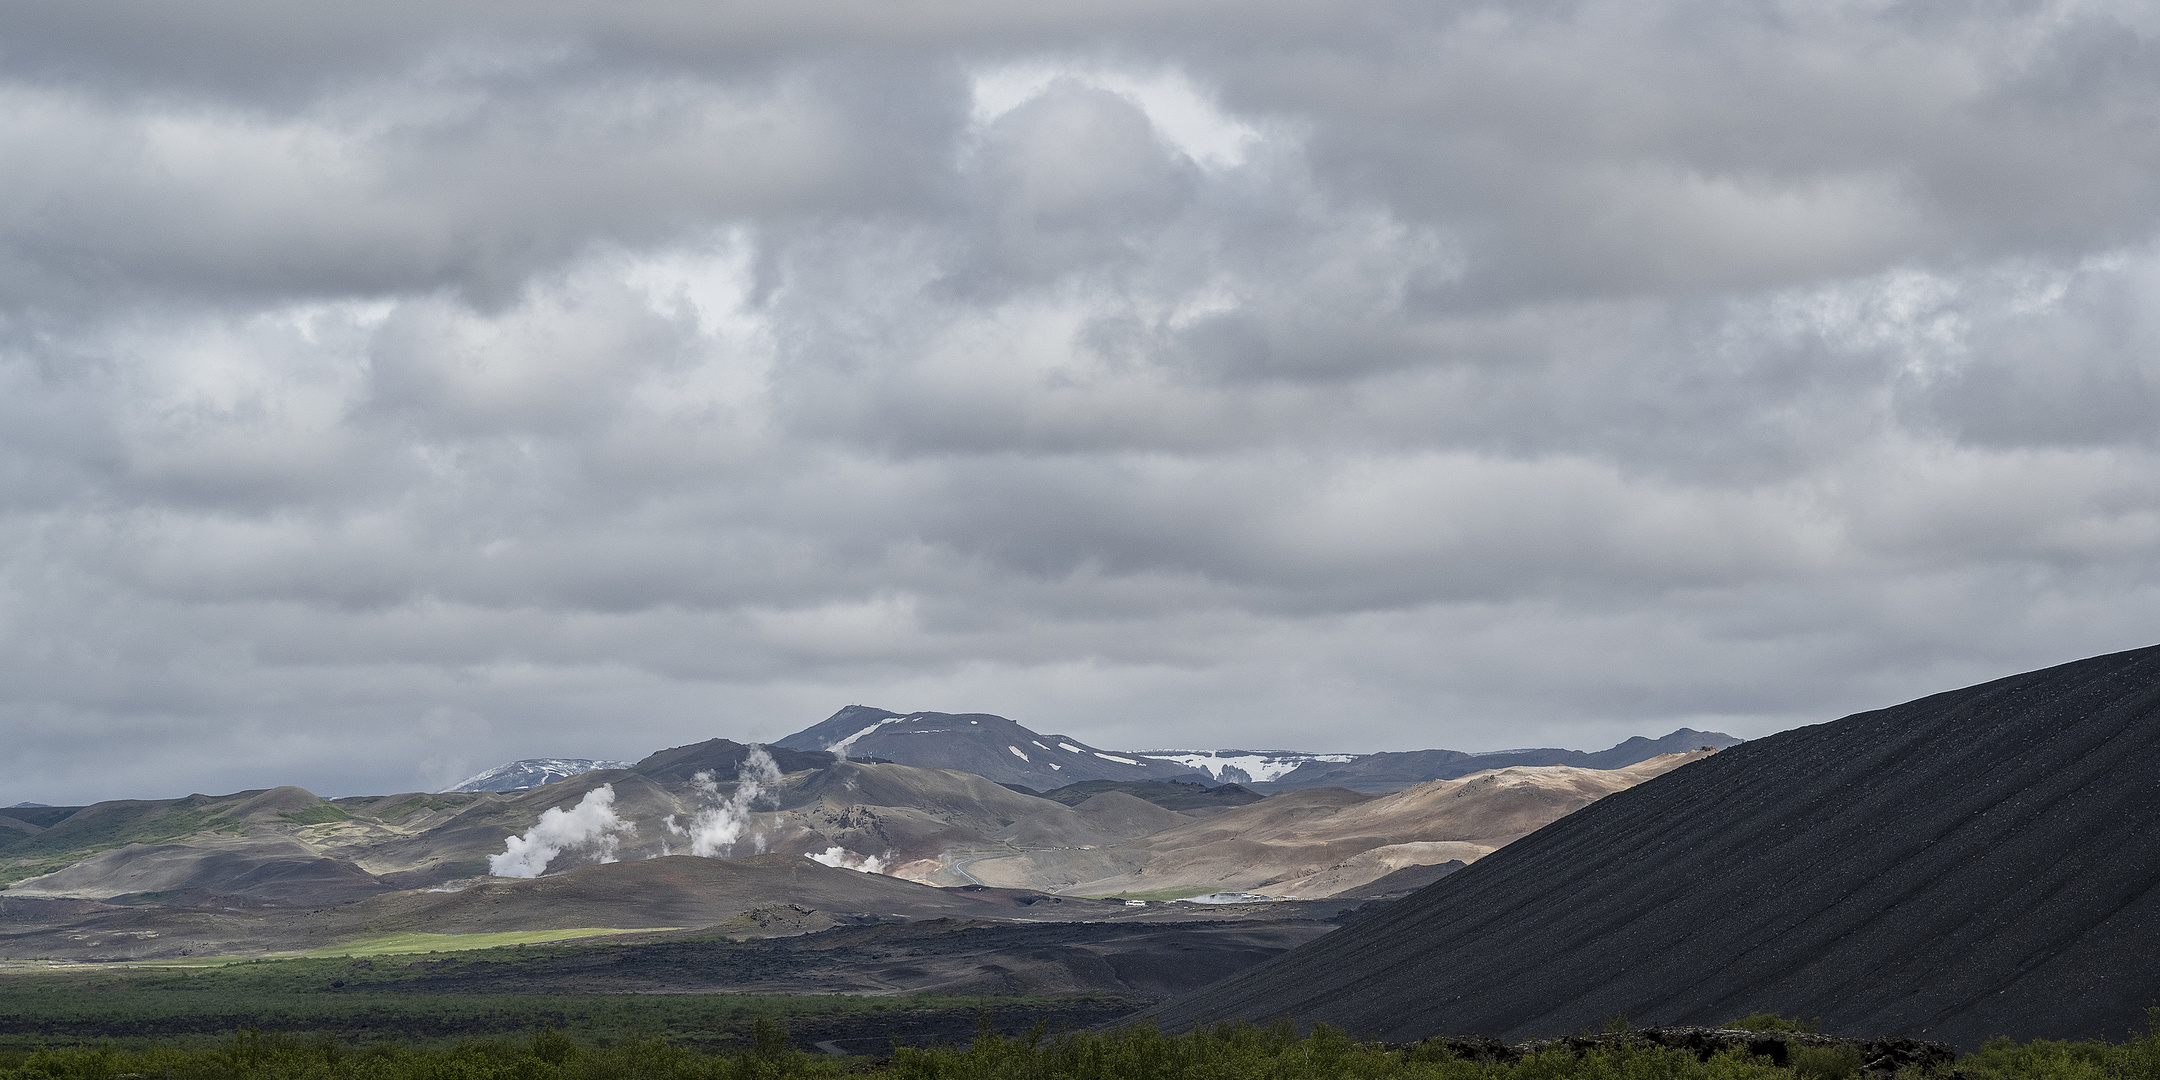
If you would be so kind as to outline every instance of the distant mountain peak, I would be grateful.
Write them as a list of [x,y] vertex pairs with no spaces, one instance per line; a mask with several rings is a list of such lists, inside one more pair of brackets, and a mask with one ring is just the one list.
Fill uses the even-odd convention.
[[1005,717],[984,713],[955,714],[927,711],[902,714],[869,706],[849,705],[819,724],[775,741],[772,745],[801,750],[821,750],[857,759],[871,758],[910,766],[971,772],[1001,784],[1017,784],[1033,790],[1048,790],[1083,781],[1212,780],[1208,775],[1182,764],[1147,755],[1101,750],[1065,735],[1041,734]]
[[480,773],[446,790],[450,792],[510,792],[526,790],[588,772],[605,769],[627,769],[633,767],[631,762],[600,759],[575,759],[537,758],[514,761]]
[[1332,754],[1277,750],[1150,750],[1148,756],[1174,761],[1203,772],[1216,781],[1255,785],[1258,791],[1279,791],[1321,787],[1342,787],[1370,793],[1394,791],[1416,783],[1513,766],[1563,765],[1598,770],[1622,769],[1663,754],[1733,746],[1743,740],[1722,733],[1683,728],[1656,739],[1634,736],[1606,750],[1591,752],[1559,748],[1525,748],[1480,752],[1437,749],[1366,754]]

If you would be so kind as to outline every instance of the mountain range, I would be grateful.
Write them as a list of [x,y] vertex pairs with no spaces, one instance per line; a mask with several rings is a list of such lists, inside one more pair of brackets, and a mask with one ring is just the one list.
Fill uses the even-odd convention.
[[1535,748],[1476,753],[1441,749],[1363,754],[1320,754],[1289,751],[1193,750],[1155,750],[1146,754],[1205,772],[1215,782],[1235,782],[1259,791],[1284,791],[1334,786],[1367,793],[1386,793],[1431,780],[1451,779],[1477,772],[1523,766],[1562,766],[1598,770],[1622,769],[1659,756],[1735,746],[1743,741],[1727,734],[1683,728],[1655,740],[1636,736],[1604,751],[1590,752],[1557,748]]
[[956,714],[925,712],[902,714],[867,706],[850,705],[818,724],[775,741],[774,746],[831,752],[842,757],[969,772],[1001,784],[1019,785],[1040,791],[1088,780],[1168,780],[1211,781],[1205,774],[1161,759],[1105,752],[1065,735],[1041,735],[1005,717],[982,713]]
[[1509,767],[1562,765],[1586,769],[1619,769],[1662,755],[1734,746],[1742,741],[1727,734],[1683,728],[1656,740],[1636,736],[1606,750],[1593,752],[1554,748],[1523,749],[1483,753],[1440,750],[1362,754],[1229,750],[1102,751],[1065,735],[1043,735],[995,714],[900,713],[851,704],[818,724],[775,741],[775,746],[832,752],[844,757],[971,772],[999,783],[1043,791],[1089,780],[1179,780],[1209,784],[1235,783],[1262,792],[1335,786],[1368,793],[1387,793],[1419,783]]
[[[1516,767],[1461,780],[1429,782],[1386,797],[1327,789],[1264,795],[1242,787],[1173,779],[1094,779],[1040,792],[970,773],[717,739],[659,751],[625,768],[595,768],[524,790],[421,793],[324,799],[297,787],[74,807],[14,808],[0,815],[0,955],[135,958],[321,946],[321,934],[454,929],[483,896],[492,926],[555,931],[567,917],[579,926],[634,928],[666,925],[637,866],[778,859],[883,883],[875,895],[855,889],[851,907],[781,920],[801,931],[864,917],[947,917],[959,912],[938,897],[957,888],[1065,897],[1141,894],[1153,898],[1231,891],[1306,897],[1366,896],[1408,891],[1596,798],[1685,762],[1672,755],[1627,771]],[[596,898],[620,890],[620,912],[595,898],[568,915],[559,892],[513,884],[577,874]],[[923,728],[988,728],[995,738],[1012,738],[1020,727],[924,717]],[[720,921],[742,911],[728,892],[695,917]],[[333,921],[309,914],[333,908],[345,913]],[[909,746],[931,745],[940,735],[922,734]],[[743,903],[785,900],[769,891]]]

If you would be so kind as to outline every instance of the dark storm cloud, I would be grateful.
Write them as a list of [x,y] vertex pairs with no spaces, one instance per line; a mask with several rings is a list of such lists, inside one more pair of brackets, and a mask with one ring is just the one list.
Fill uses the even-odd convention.
[[2154,30],[2138,7],[1623,4],[1025,5],[879,3],[819,5],[376,5],[334,12],[267,4],[0,5],[0,695],[0,799],[63,800],[300,782],[331,793],[441,785],[513,755],[623,756],[705,737],[774,738],[848,703],[995,711],[1108,746],[1178,742],[1353,749],[1602,744],[1687,724],[1751,734],[2153,637],[2160,517],[2152,405],[2160,398]]

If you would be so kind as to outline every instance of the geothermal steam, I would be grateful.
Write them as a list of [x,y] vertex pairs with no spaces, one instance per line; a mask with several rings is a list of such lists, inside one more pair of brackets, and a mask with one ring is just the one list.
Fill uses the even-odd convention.
[[[714,800],[714,804],[699,810],[687,826],[679,824],[672,814],[665,821],[666,828],[676,835],[690,837],[692,855],[704,857],[727,858],[733,856],[733,848],[752,824],[752,807],[766,792],[766,786],[780,780],[781,773],[771,756],[761,747],[753,747],[740,768],[734,791],[724,799],[720,796],[718,783],[709,772],[698,772],[693,778],[699,789]],[[750,837],[754,852],[761,853],[766,850],[767,838],[761,831]]]
[[[592,850],[598,863],[616,862],[621,836],[635,834],[636,826],[616,814],[614,789],[610,783],[593,790],[572,808],[551,807],[525,835],[508,837],[505,851],[489,858],[490,873],[499,878],[537,878],[557,856],[567,851]],[[668,833],[689,839],[692,856],[731,859],[738,844],[747,843],[754,853],[763,854],[770,844],[764,831],[755,829],[755,804],[769,796],[782,775],[773,757],[762,747],[752,747],[741,766],[732,791],[723,796],[720,784],[709,771],[695,774],[692,781],[709,802],[683,823],[673,814],[662,821]],[[824,865],[877,874],[888,871],[888,857],[861,855],[836,845],[806,857]],[[663,841],[661,855],[670,853]]]
[[505,852],[489,857],[490,874],[502,878],[533,878],[539,876],[556,856],[563,852],[589,848],[597,851],[596,863],[615,863],[620,835],[635,833],[635,825],[620,818],[614,808],[615,793],[610,783],[588,792],[578,804],[568,810],[554,806],[541,814],[536,825],[522,836],[508,837]]
[[827,848],[824,852],[809,854],[808,858],[823,865],[881,875],[887,868],[884,859],[878,856],[860,856],[838,845]]

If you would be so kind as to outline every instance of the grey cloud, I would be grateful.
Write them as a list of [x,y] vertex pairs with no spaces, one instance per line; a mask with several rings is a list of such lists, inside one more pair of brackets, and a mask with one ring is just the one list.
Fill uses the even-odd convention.
[[686,231],[770,215],[905,211],[935,199],[962,89],[950,73],[811,65],[727,80],[554,70],[542,59],[536,71],[482,72],[421,87],[379,82],[275,113],[186,101],[108,102],[17,83],[8,95],[17,130],[0,182],[10,212],[0,217],[0,285],[17,298],[64,309],[163,295],[234,301],[398,295],[448,288],[493,307],[509,301],[531,276],[549,274],[596,243],[637,247],[674,242]]
[[2153,637],[2160,510],[2154,455],[2152,36],[2131,11],[1600,4],[1414,6],[1379,0],[1345,6],[775,7],[380,5],[336,13],[249,3],[88,10],[0,6],[0,501],[1,800],[56,801],[298,782],[332,794],[441,784],[516,755],[629,756],[698,738],[780,736],[846,703],[998,712],[1107,745],[1178,742],[1356,749],[1601,744],[1686,724],[1749,735]]
[[1015,289],[1075,274],[1114,274],[1142,256],[1155,232],[1178,214],[1196,182],[1195,169],[1163,143],[1143,109],[1116,93],[1060,79],[1031,100],[992,122],[972,163],[984,213],[977,253],[950,272],[943,284],[969,300],[982,301],[1009,295]]
[[1904,260],[2133,243],[2149,227],[2156,200],[2148,129],[2153,119],[2147,36],[2102,12],[2060,17],[2040,8],[1953,14],[1910,6],[1880,18],[1853,8],[1586,4],[1539,11],[1479,6],[1428,26],[1406,26],[1379,57],[1345,53],[1327,36],[1254,57],[1225,59],[1223,87],[1232,104],[1312,118],[1314,161],[1343,184],[1461,233],[1477,269],[1445,303],[1487,305],[1524,297],[1749,290],[1872,270]]
[[2160,328],[2149,303],[2155,283],[2149,260],[2128,267],[2106,258],[2097,265],[2021,267],[1971,286],[1978,295],[1964,305],[1974,322],[1971,351],[1937,363],[1914,378],[1901,397],[1912,423],[1943,429],[1970,443],[2001,447],[2062,447],[2151,446],[2160,433],[2153,420],[2160,403]]

